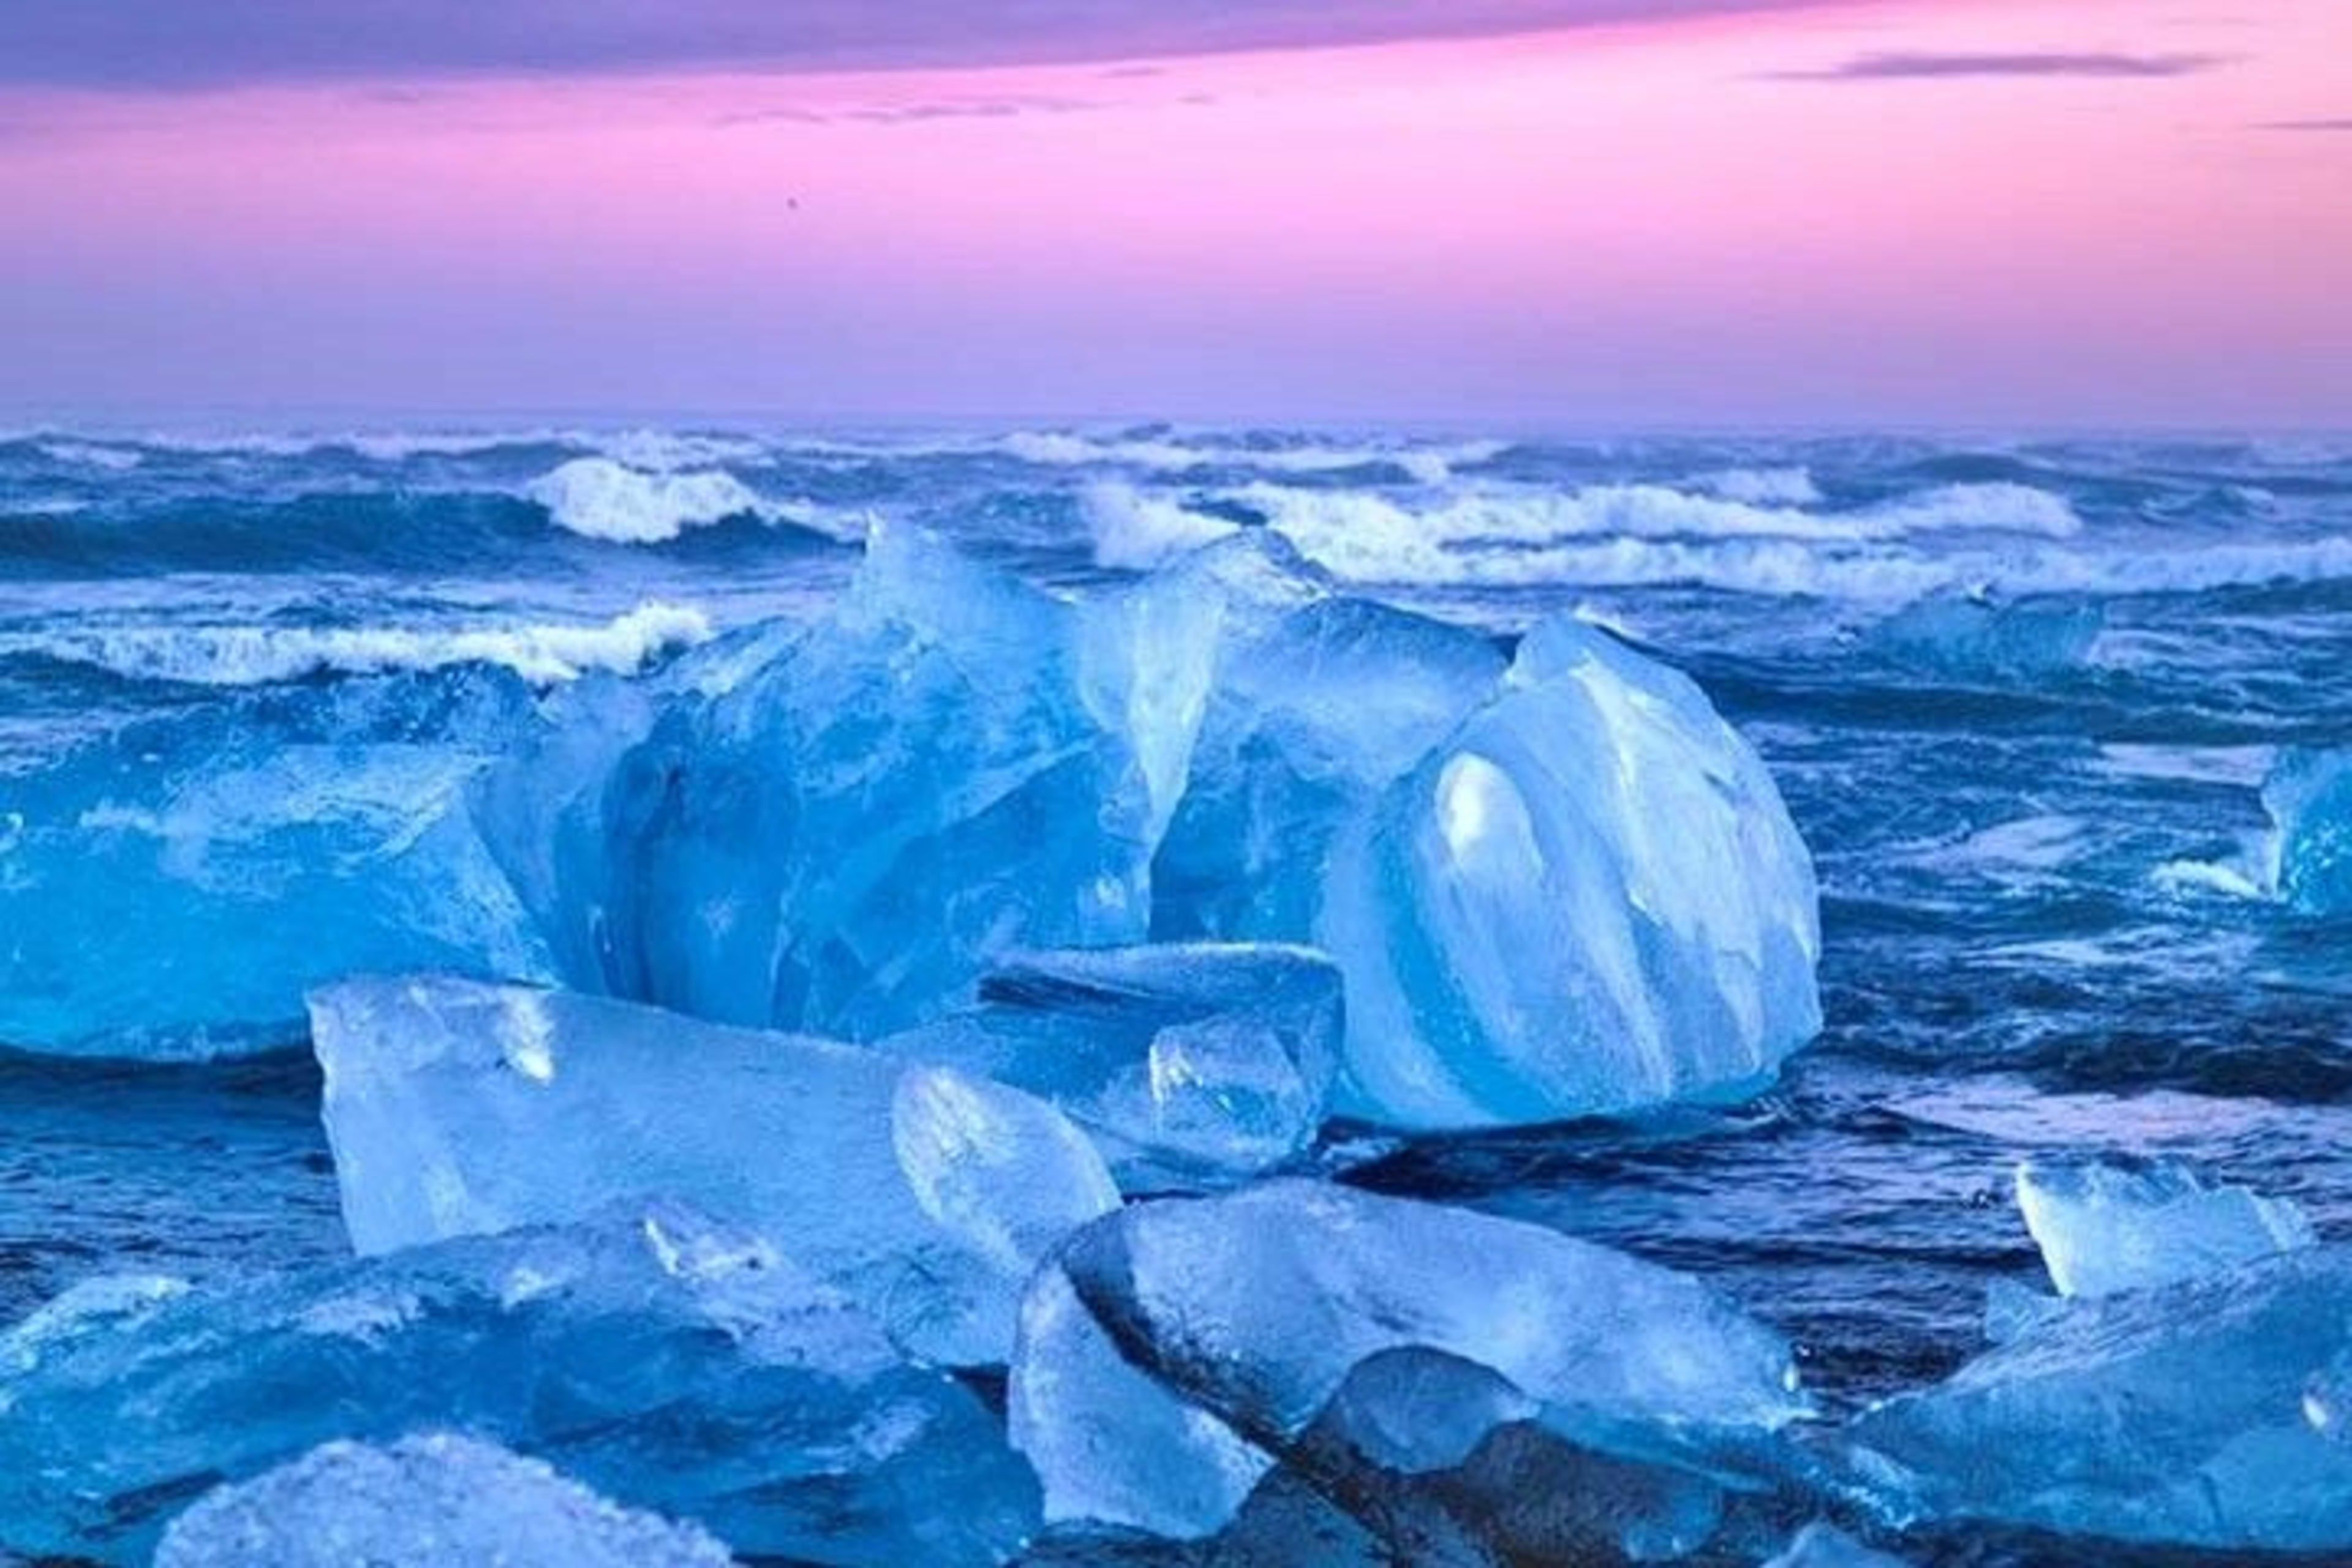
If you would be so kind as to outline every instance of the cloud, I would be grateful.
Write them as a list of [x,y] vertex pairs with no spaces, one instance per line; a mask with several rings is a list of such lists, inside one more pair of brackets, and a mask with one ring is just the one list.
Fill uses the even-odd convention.
[[898,105],[872,105],[819,110],[792,106],[722,116],[716,123],[730,126],[783,122],[819,125],[855,123],[897,125],[961,120],[1003,120],[1024,115],[1084,113],[1111,106],[1091,100],[1030,95],[919,102]]
[[2275,132],[2328,133],[2352,133],[2352,117],[2340,118],[2298,119],[2263,122],[2254,129]]
[[1542,29],[1726,14],[1816,9],[1854,0],[365,0],[364,4],[325,4],[319,0],[42,0],[7,7],[0,85],[166,91],[283,82],[408,81],[480,75],[600,75],[684,70],[798,71],[1062,63],[1115,64],[1185,54],[1376,42],[1417,37],[1498,36]]
[[1992,78],[2057,78],[2139,79],[2176,78],[2210,69],[2229,63],[2227,58],[2214,55],[2043,51],[1996,52],[1888,52],[1864,54],[1828,68],[1772,73],[1771,80],[1848,82]]

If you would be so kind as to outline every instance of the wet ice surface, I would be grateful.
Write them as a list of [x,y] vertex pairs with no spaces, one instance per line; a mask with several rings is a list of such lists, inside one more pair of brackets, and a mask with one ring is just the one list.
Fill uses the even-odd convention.
[[[1982,1351],[1986,1290],[1998,1280],[2043,1290],[2042,1262],[2011,1198],[2018,1162],[2125,1153],[2186,1162],[2210,1179],[2295,1200],[2328,1241],[2352,1232],[2352,924],[2271,897],[2264,784],[2286,755],[2341,747],[2352,733],[2352,692],[2341,672],[2352,597],[2338,579],[2262,584],[2208,574],[2168,584],[2139,562],[2169,550],[2319,549],[2347,493],[2340,475],[2193,451],[2101,458],[2058,452],[1966,459],[2071,498],[2088,521],[2073,541],[1909,546],[1897,563],[1940,584],[2031,556],[2024,588],[2102,606],[2082,662],[2067,664],[2079,620],[2051,621],[2019,651],[1967,616],[1881,642],[1871,632],[1901,602],[1860,595],[1843,566],[1770,592],[1604,579],[1576,563],[1538,563],[1540,580],[1386,584],[1374,591],[1503,637],[1578,606],[1691,674],[1761,753],[1814,856],[1822,888],[1822,1037],[1764,1098],[1738,1109],[1667,1112],[1645,1121],[1418,1137],[1334,1131],[1320,1158],[1349,1183],[1536,1221],[1695,1274],[1790,1340],[1811,1393],[1833,1416],[1941,1378]],[[278,1064],[161,1071],[0,1062],[0,1316],[13,1317],[79,1279],[127,1268],[208,1277],[331,1258],[342,1245],[311,1073]],[[763,609],[840,577],[841,563],[781,534],[710,530],[703,556],[582,558],[511,596],[620,614],[646,592]],[[996,468],[950,498],[908,503],[930,481],[901,475],[898,500],[1000,562],[1062,584],[1099,579],[1051,479]],[[112,679],[27,670],[6,666],[8,743],[39,747],[93,710],[165,700]],[[1900,1555],[1919,1563],[2173,1562],[2170,1555],[1952,1526],[1905,1542]],[[1586,453],[1497,458],[1515,480],[1571,487],[1634,467],[1648,479],[1740,466],[1736,453],[1679,458]],[[1960,476],[1961,457],[1808,458],[1834,495],[1923,489]],[[864,506],[890,486],[859,479],[846,463],[812,485],[818,497]],[[12,583],[7,610],[19,630],[59,611],[57,595]],[[116,583],[103,595],[118,616],[179,598]],[[2231,510],[2226,487],[2267,482],[2281,498],[2268,511]],[[535,560],[542,525],[500,547]]]

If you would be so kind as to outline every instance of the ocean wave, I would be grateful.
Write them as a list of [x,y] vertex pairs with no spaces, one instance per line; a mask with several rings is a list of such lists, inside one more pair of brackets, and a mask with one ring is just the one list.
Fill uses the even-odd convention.
[[523,497],[545,508],[554,524],[581,536],[615,542],[656,543],[677,540],[684,531],[740,516],[826,531],[819,510],[803,503],[778,501],[762,496],[724,470],[659,471],[634,468],[604,457],[574,458],[523,487]]
[[1759,468],[1730,468],[1697,476],[1687,481],[1692,487],[1725,500],[1759,506],[1806,506],[1818,504],[1824,499],[1811,471],[1801,466]]
[[100,444],[72,440],[48,440],[37,443],[37,449],[43,457],[53,462],[98,469],[109,472],[123,472],[137,467],[144,460],[144,454],[134,448],[112,444]]
[[241,626],[128,627],[0,638],[0,655],[27,655],[98,668],[126,679],[221,687],[281,683],[328,674],[369,674],[429,670],[472,663],[500,666],[536,684],[561,684],[593,671],[635,675],[662,656],[710,640],[714,630],[700,611],[665,601],[650,601],[602,624],[532,624],[496,627],[419,629],[401,627],[315,628]]
[[1436,446],[1391,445],[1340,446],[1252,444],[1205,438],[1185,441],[1160,437],[1090,437],[1066,432],[1027,431],[1011,433],[993,441],[995,449],[1025,462],[1048,467],[1119,466],[1177,473],[1224,467],[1297,475],[1344,472],[1385,466],[1398,468],[1421,484],[1436,485],[1449,481],[1455,468],[1490,461],[1509,449],[1509,443],[1486,439]]

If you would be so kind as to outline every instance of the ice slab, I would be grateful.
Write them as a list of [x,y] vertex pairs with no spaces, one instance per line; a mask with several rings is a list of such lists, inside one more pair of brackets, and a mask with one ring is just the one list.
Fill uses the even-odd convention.
[[380,1447],[338,1441],[250,1481],[213,1490],[172,1522],[155,1556],[156,1568],[445,1568],[462,1563],[578,1568],[729,1568],[733,1560],[720,1543],[698,1528],[616,1506],[541,1463],[460,1435],[430,1432]]
[[2337,1246],[2303,1248],[2221,1274],[2077,1301],[2033,1324],[1936,1387],[1888,1401],[1853,1424],[1860,1472],[1878,1488],[1891,1519],[1991,1520],[2083,1535],[2228,1552],[2352,1550],[2352,1448],[2340,1440],[2347,1421],[2342,1370],[2352,1363],[2352,1255]]
[[2316,1233],[2300,1207],[2289,1200],[2263,1197],[2240,1186],[2211,1186],[2185,1166],[2168,1162],[2131,1167],[2105,1164],[2068,1165],[2030,1162],[2020,1166],[2015,1175],[2018,1205],[2060,1297],[2094,1298],[2221,1271],[2273,1254],[2316,1245]]
[[1036,1524],[1036,1484],[982,1403],[950,1375],[908,1363],[871,1320],[761,1239],[671,1206],[615,1213],[585,1226],[448,1241],[393,1255],[184,1291],[114,1292],[100,1310],[51,1320],[31,1354],[0,1334],[0,1539],[31,1554],[141,1561],[172,1513],[218,1482],[247,1479],[336,1437],[381,1442],[425,1429],[460,1429],[544,1460],[624,1504],[694,1521],[742,1553],[817,1563],[1001,1561]]
[[1318,937],[1347,974],[1349,1034],[1340,1106],[1370,1120],[1418,1128],[1536,1121],[1751,1090],[1819,1029],[1817,900],[1811,862],[1762,763],[1690,681],[1571,618],[1554,619],[1528,635],[1498,697],[1390,790],[1338,848]]
[[1905,607],[1870,629],[1869,641],[1906,664],[1960,677],[2044,677],[2081,668],[2088,661],[2104,626],[2104,612],[2095,600],[2034,599],[2003,602],[1948,594],[1927,596]]
[[0,1044],[38,1051],[144,1058],[196,1058],[299,1043],[304,988],[357,968],[433,967],[536,979],[551,973],[550,956],[464,811],[464,794],[504,738],[530,723],[528,691],[509,675],[467,669],[246,691],[124,728],[41,769],[0,776]]
[[1831,1525],[1817,1521],[1803,1528],[1790,1542],[1787,1548],[1766,1563],[1762,1568],[1906,1568],[1904,1560],[1873,1549]]
[[1048,1104],[995,1083],[829,1041],[711,1025],[611,999],[435,976],[352,981],[314,993],[311,1022],[346,1223],[357,1248],[372,1254],[453,1236],[577,1219],[617,1200],[672,1196],[790,1240],[793,1258],[867,1306],[897,1340],[919,1355],[953,1363],[1002,1362],[1009,1350],[1018,1295],[1040,1258],[1067,1231],[1118,1205],[1112,1178],[1085,1135]]
[[2280,896],[2305,912],[2330,914],[2352,910],[2352,751],[2293,750],[2281,752],[2263,787],[2263,800],[2273,824],[2273,883]]
[[1032,1283],[1010,1384],[1011,1434],[1044,1480],[1048,1518],[1192,1539],[1223,1531],[1275,1462],[1307,1456],[1407,1477],[1457,1467],[1520,1426],[1533,1426],[1557,1462],[1662,1476],[1656,1513],[1616,1521],[1620,1535],[1685,1531],[1696,1512],[1711,1522],[1717,1489],[1715,1445],[1773,1433],[1805,1412],[1787,1344],[1693,1279],[1536,1226],[1300,1180],[1280,1180],[1221,1197],[1138,1204],[1076,1234]]
[[1228,1184],[1296,1156],[1310,1143],[1324,1117],[1345,1025],[1340,977],[1334,964],[1311,950],[1276,944],[1166,943],[1123,949],[1023,954],[982,981],[980,1007],[886,1039],[880,1048],[908,1059],[940,1063],[1030,1091],[1061,1108],[1096,1141],[1125,1191],[1150,1192]]

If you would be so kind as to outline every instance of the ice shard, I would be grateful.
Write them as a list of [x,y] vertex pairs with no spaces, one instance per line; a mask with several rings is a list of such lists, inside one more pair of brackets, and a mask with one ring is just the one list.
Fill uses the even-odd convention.
[[2230,1552],[2342,1552],[2352,1548],[2352,1413],[2343,1373],[2352,1363],[2352,1255],[2337,1246],[2300,1249],[2219,1274],[2077,1301],[2030,1325],[1937,1386],[1895,1398],[1860,1417],[1850,1430],[1858,1465],[1892,1520],[1989,1520],[2080,1535]]
[[1124,949],[1026,953],[984,978],[981,1006],[885,1040],[879,1047],[909,1059],[940,1063],[1030,1091],[1054,1103],[1087,1130],[1128,1192],[1181,1190],[1230,1184],[1297,1155],[1312,1141],[1325,1115],[1344,1026],[1340,976],[1330,962],[1310,950],[1281,945],[1164,943]]
[[213,1490],[172,1522],[155,1556],[156,1568],[447,1568],[452,1563],[564,1564],[568,1568],[729,1568],[734,1560],[719,1542],[694,1526],[618,1507],[539,1462],[460,1435],[429,1432],[379,1447],[336,1441],[254,1479]]
[[2280,897],[2308,913],[2333,914],[2352,910],[2352,752],[2337,750],[2294,750],[2281,754],[2262,789],[2263,802],[2273,822],[2273,883]]
[[0,1540],[22,1552],[126,1563],[142,1560],[171,1516],[217,1483],[252,1478],[336,1437],[381,1442],[427,1429],[459,1429],[546,1461],[620,1503],[695,1521],[740,1552],[824,1563],[1000,1561],[1035,1526],[1036,1484],[982,1403],[951,1375],[908,1363],[869,1318],[757,1237],[671,1206],[614,1212],[584,1226],[463,1239],[302,1271],[173,1291],[119,1292],[105,1310],[51,1320],[29,1353],[0,1333]]
[[789,1240],[793,1258],[863,1303],[915,1353],[952,1363],[1002,1362],[1010,1347],[1018,1293],[1040,1258],[1070,1229],[1117,1206],[1117,1188],[1087,1138],[1050,1105],[1003,1086],[835,1042],[712,1025],[612,999],[432,977],[350,981],[313,994],[313,1032],[346,1222],[355,1246],[370,1254],[453,1236],[577,1219],[617,1200],[674,1197]]
[[1740,1468],[1727,1454],[1769,1436],[1805,1413],[1787,1344],[1693,1279],[1533,1226],[1305,1181],[1284,1179],[1221,1197],[1138,1204],[1076,1234],[1031,1285],[1009,1390],[1013,1438],[1040,1473],[1049,1519],[1199,1539],[1226,1528],[1277,1459],[1332,1473],[1459,1471],[1495,1446],[1538,1441],[1558,1468],[1612,1471],[1617,1497],[1637,1490],[1651,1502],[1608,1523],[1619,1544],[1706,1534],[1720,1489]]
[[2133,1168],[2106,1164],[2059,1165],[2028,1163],[2016,1172],[2017,1203],[2060,1297],[2094,1298],[2221,1271],[2264,1257],[2317,1244],[2315,1232],[2300,1207],[2289,1200],[2263,1197],[2242,1187],[2210,1185],[2178,1163],[2159,1163]]

